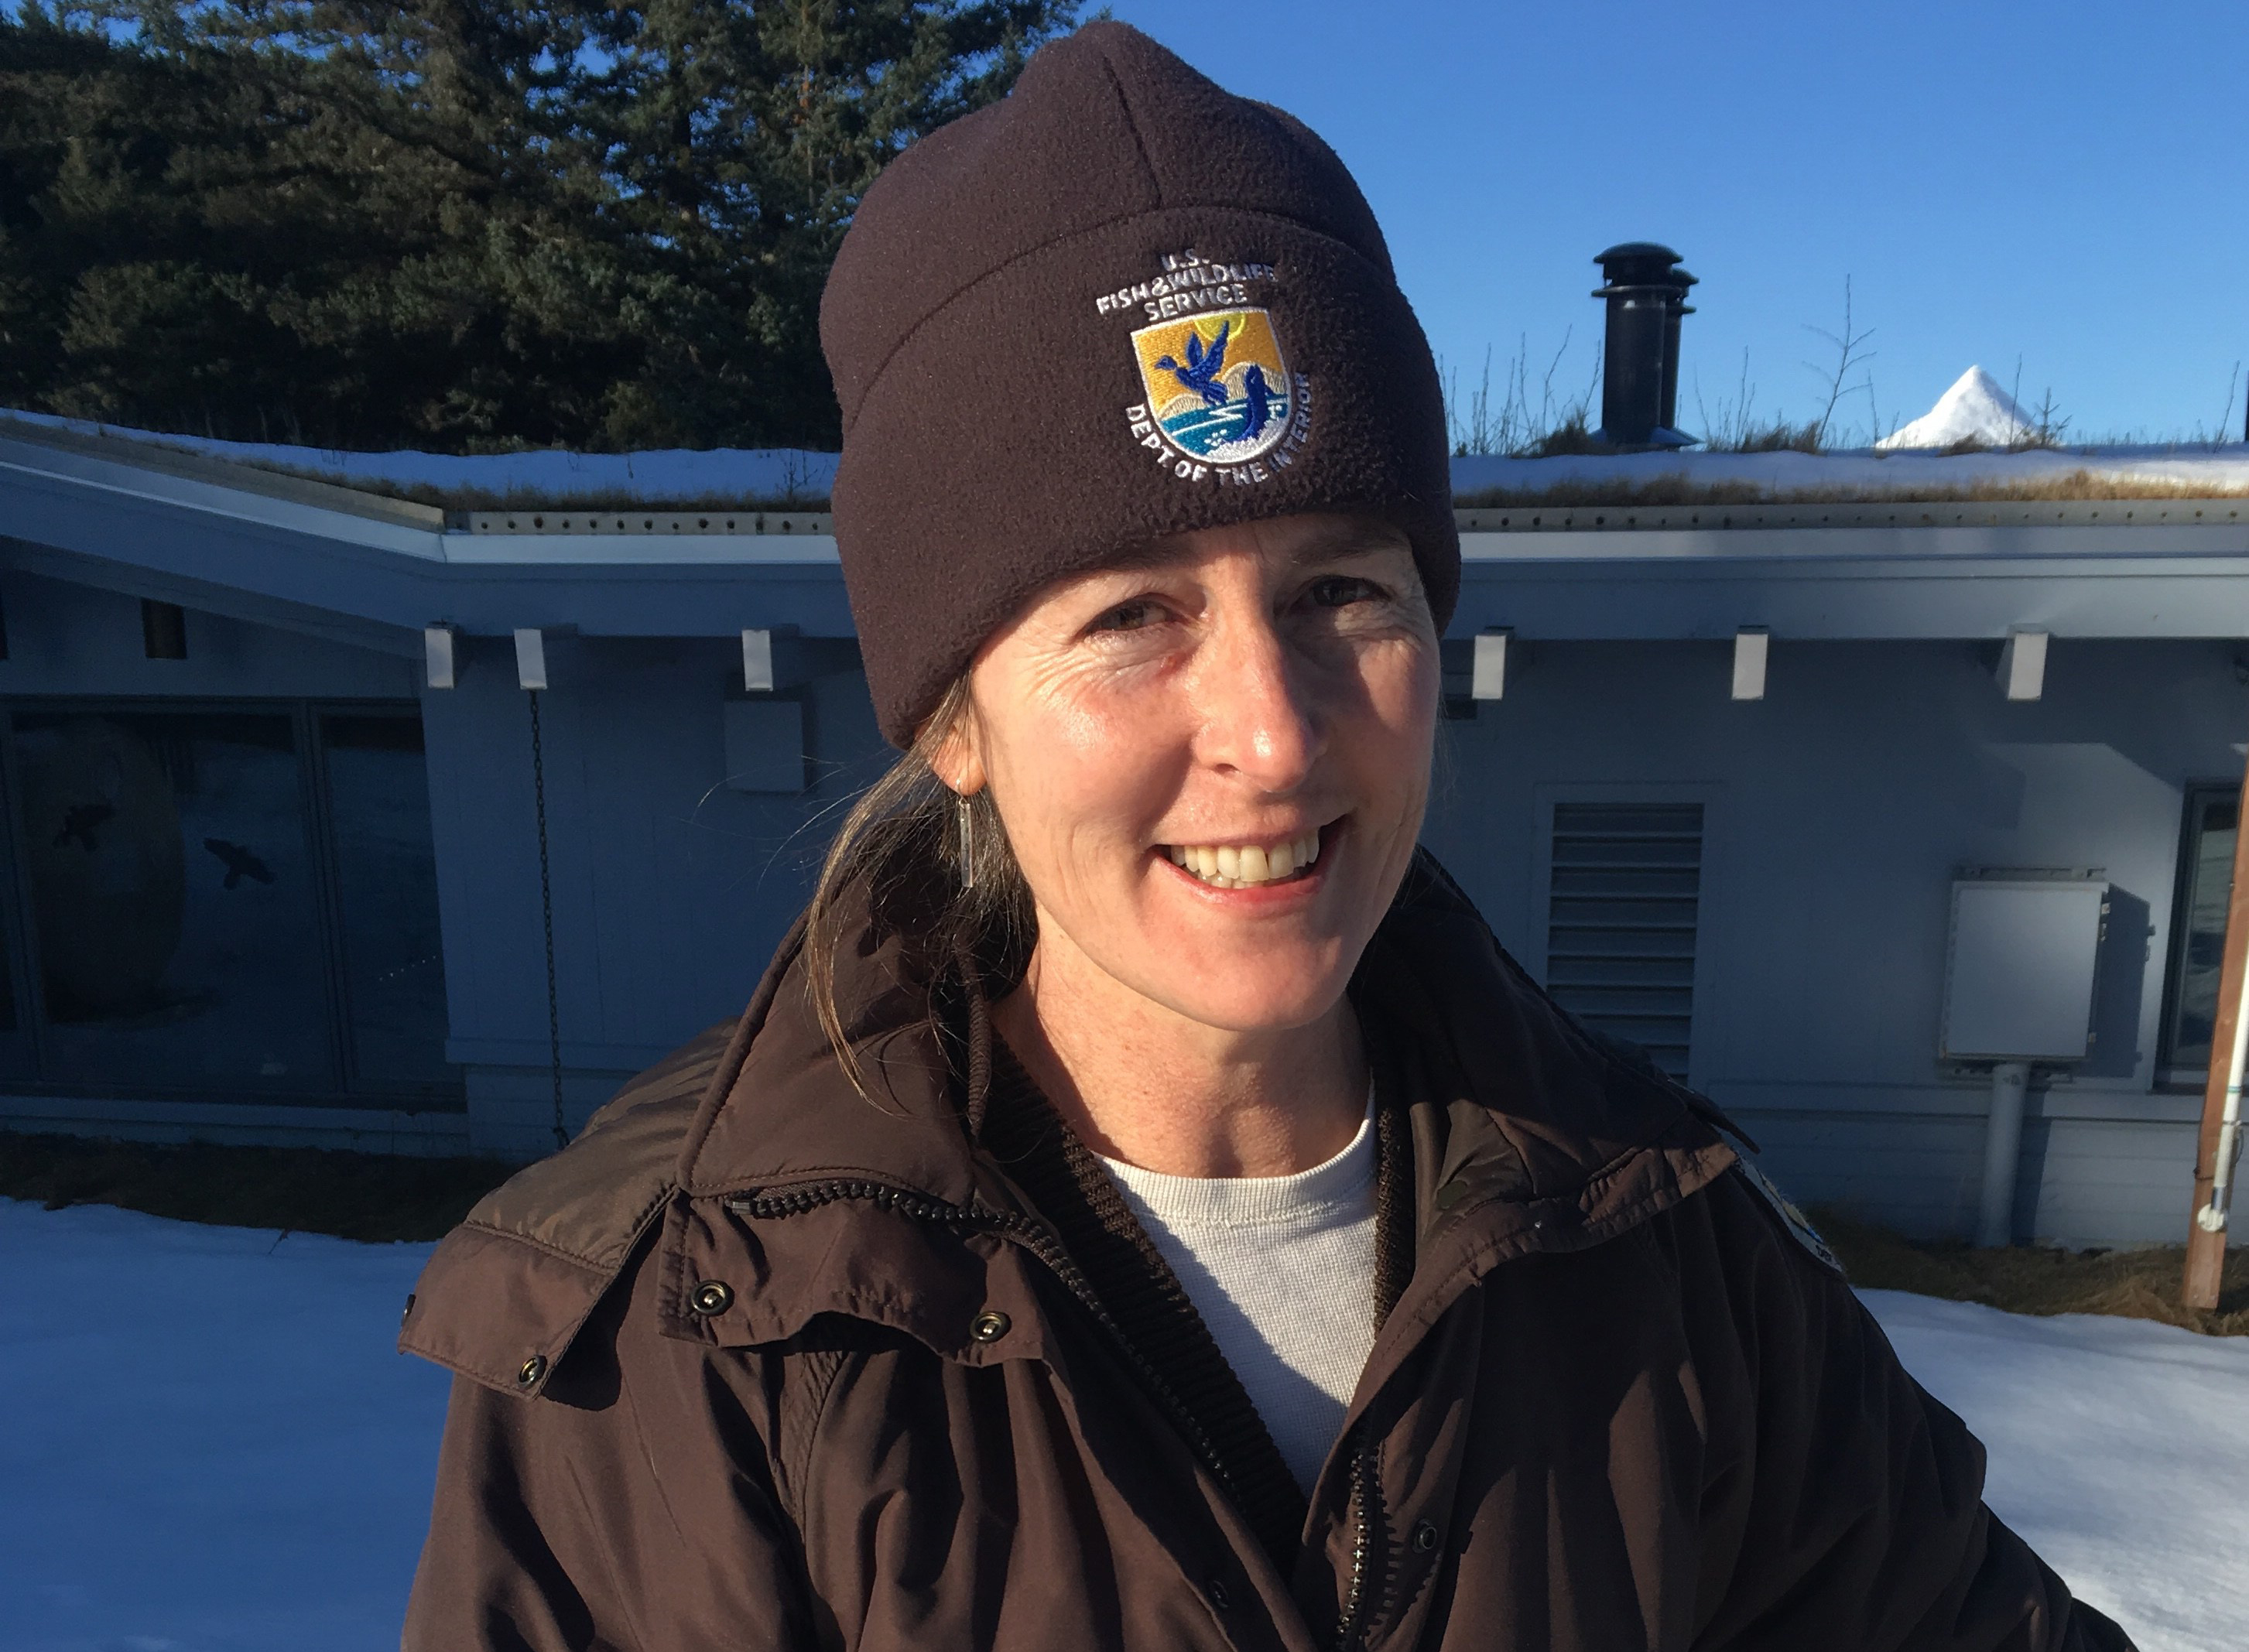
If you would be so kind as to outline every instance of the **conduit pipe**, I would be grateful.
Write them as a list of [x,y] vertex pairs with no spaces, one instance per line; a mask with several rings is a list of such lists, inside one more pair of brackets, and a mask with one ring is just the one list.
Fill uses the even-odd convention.
[[2020,1156],[2020,1144],[2030,1065],[2021,1061],[1999,1061],[1992,1066],[1992,1092],[1988,1122],[1977,1242],[1984,1248],[2005,1247],[2012,1243],[2014,1203]]
[[2249,1056],[2249,1016],[2237,1012],[2225,1089],[2212,1169],[2212,1183],[2209,1199],[2196,1214],[2197,1225],[2204,1233],[2222,1234],[2229,1226],[2231,1189],[2240,1147],[2239,1128],[2246,1056]]
[[[2245,1015],[2244,984],[2249,983],[2249,771],[2246,771],[2237,816],[2237,830],[2210,1063],[2195,1168],[2195,1184],[2181,1296],[2186,1306],[2208,1312],[2218,1305],[2228,1237],[2230,1193],[2239,1144],[2245,1035],[2249,1035],[2249,1015]],[[2218,1065],[2220,1050],[2230,1052],[2226,1067]]]

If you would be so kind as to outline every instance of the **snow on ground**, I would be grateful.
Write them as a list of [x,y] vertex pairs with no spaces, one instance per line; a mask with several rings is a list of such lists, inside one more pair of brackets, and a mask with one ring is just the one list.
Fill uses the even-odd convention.
[[[1452,483],[1459,495],[1500,488],[1535,492],[1563,483],[1646,482],[1661,475],[1683,475],[1695,483],[1748,483],[1775,493],[1851,486],[1894,492],[1957,489],[1981,482],[2031,480],[2084,470],[2122,479],[2249,490],[2249,443],[2173,444],[1943,455],[1930,452],[1737,453],[1673,452],[1537,458],[1466,456],[1452,460]],[[0,434],[10,420],[79,434],[151,442],[221,459],[277,466],[347,483],[379,482],[559,500],[585,495],[618,495],[653,503],[716,497],[825,498],[833,482],[836,454],[781,449],[664,450],[627,454],[576,454],[555,450],[466,456],[409,452],[363,453],[169,435],[0,408]]]
[[402,1309],[430,1245],[363,1245],[334,1238],[196,1225],[92,1205],[52,1212],[0,1199],[0,1649],[7,1652],[368,1652],[395,1648],[429,1505],[448,1381],[437,1368],[393,1351]]
[[1964,1418],[1989,1450],[1986,1502],[2082,1595],[2125,1626],[2143,1652],[2209,1652],[2249,1646],[2249,1338],[2209,1338],[2147,1321],[2087,1314],[2038,1319],[1890,1291],[1861,1292],[1907,1367],[1930,1392]]
[[[402,1305],[430,1249],[186,1224],[97,1206],[56,1211],[0,1199],[0,1652],[375,1652],[394,1648],[427,1513],[447,1383],[434,1368],[392,1351]],[[2211,1340],[2145,1322],[2084,1317],[2039,1320],[1890,1292],[1865,1294],[1910,1368],[1991,1447],[1990,1500],[2083,1594],[2123,1621],[2144,1652],[2206,1652],[2249,1643],[2249,1339]]]

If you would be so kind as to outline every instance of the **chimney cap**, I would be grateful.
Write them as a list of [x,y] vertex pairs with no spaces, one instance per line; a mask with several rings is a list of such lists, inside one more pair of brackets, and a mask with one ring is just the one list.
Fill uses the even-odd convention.
[[1652,242],[1631,242],[1612,246],[1593,260],[1602,267],[1604,285],[1593,297],[1627,296],[1631,289],[1654,289],[1682,295],[1699,279],[1678,265],[1682,256],[1670,249]]
[[1601,267],[1601,288],[1592,295],[1599,299],[1630,299],[1637,294],[1669,293],[1668,304],[1676,304],[1698,280],[1685,270],[1675,270],[1680,256],[1652,241],[1622,241],[1593,260]]
[[1597,255],[1592,261],[1605,265],[1613,260],[1631,260],[1660,259],[1665,266],[1680,263],[1682,256],[1664,246],[1650,242],[1626,242],[1613,246]]

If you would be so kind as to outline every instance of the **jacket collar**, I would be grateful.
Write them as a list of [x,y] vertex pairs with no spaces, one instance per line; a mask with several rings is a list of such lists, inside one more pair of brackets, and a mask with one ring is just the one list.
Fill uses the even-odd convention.
[[[1354,976],[1353,997],[1393,1052],[1415,1119],[1417,1228],[1423,1246],[1496,1203],[1526,1213],[1538,1248],[1573,1248],[1624,1230],[1708,1181],[1732,1156],[1719,1141],[1716,1107],[1586,1034],[1508,956],[1465,895],[1426,850],[1416,860]],[[727,1197],[849,1180],[891,1188],[951,1208],[1014,1208],[1008,1180],[977,1149],[965,1118],[981,1105],[973,1087],[989,1069],[987,1018],[980,1013],[933,1018],[930,1006],[940,977],[912,922],[886,922],[869,915],[837,963],[836,997],[872,1096],[861,1097],[848,1082],[812,1008],[801,935],[785,947],[712,1086],[681,1154],[678,1184],[691,1197]]]
[[[717,1028],[627,1087],[567,1150],[529,1167],[481,1203],[434,1255],[409,1305],[400,1345],[519,1398],[538,1395],[591,1313],[659,1221],[664,1325],[673,1334],[730,1345],[787,1339],[823,1313],[879,1320],[959,1360],[1044,1357],[1035,1263],[1001,1234],[1029,1212],[1002,1168],[973,1141],[990,1036],[973,989],[951,1018],[929,1013],[944,984],[911,922],[887,923],[867,913],[837,971],[847,1031],[873,1080],[871,1101],[849,1085],[811,1009],[801,925],[784,943],[732,1036]],[[1369,1363],[1378,1381],[1466,1284],[1515,1255],[1600,1244],[1690,1195],[1732,1162],[1709,1104],[1602,1048],[1556,1007],[1505,955],[1458,887],[1426,855],[1418,860],[1358,970],[1352,989],[1411,1114],[1416,1265]],[[744,1196],[787,1197],[854,1183],[808,1217],[767,1223],[744,1214]],[[1021,1333],[992,1343],[973,1335],[980,1312],[1007,1313]],[[729,1310],[712,1314],[695,1302],[700,1284],[728,1281]]]
[[857,1058],[867,1094],[854,1089],[815,1010],[811,984],[814,964],[801,922],[785,943],[745,1018],[749,1030],[716,1075],[681,1152],[677,1184],[690,1197],[730,1197],[749,1193],[779,1193],[843,1179],[883,1185],[954,1208],[971,1207],[982,1181],[965,1120],[962,1084],[968,1071],[988,1072],[988,1053],[967,1047],[971,1038],[989,1038],[982,1014],[976,1014],[969,1038],[951,1031],[933,1001],[944,981],[924,929],[864,909],[863,904],[835,960],[836,997],[846,1037]]

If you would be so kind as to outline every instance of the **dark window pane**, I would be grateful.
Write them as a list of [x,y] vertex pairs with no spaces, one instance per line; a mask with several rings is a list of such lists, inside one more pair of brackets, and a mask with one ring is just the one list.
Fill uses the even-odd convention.
[[429,795],[419,716],[406,715],[331,715],[322,718],[354,1078],[376,1087],[451,1087],[457,1080],[443,1056],[447,1019]]
[[[7,944],[8,928],[0,928],[0,1034],[13,1033],[19,1029],[10,949]],[[11,1058],[17,1054],[20,1046],[14,1041],[0,1040],[0,1072],[11,1073],[17,1072],[17,1064]],[[15,906],[15,893],[11,888],[0,896],[10,909]],[[4,636],[0,636],[0,659],[4,659]]]
[[2173,945],[2171,1017],[2166,1031],[2166,1064],[2184,1068],[2206,1068],[2210,1060],[2236,837],[2237,799],[2231,795],[2204,791],[2190,793],[2187,833],[2180,874],[2177,929]]
[[317,897],[308,848],[299,761],[290,716],[266,713],[133,713],[92,715],[19,713],[12,719],[22,778],[23,840],[46,1024],[45,1077],[169,1088],[321,1092],[334,1085]]

